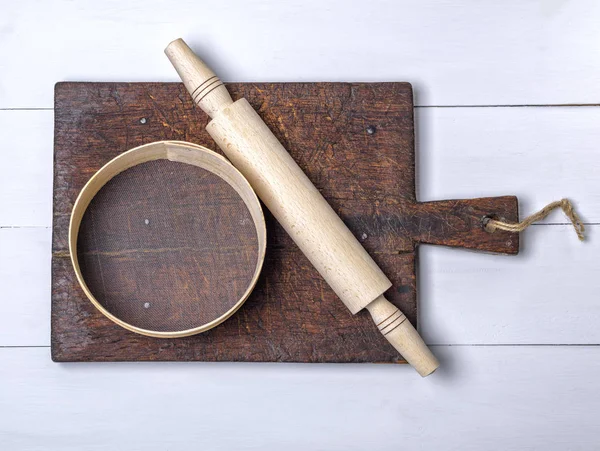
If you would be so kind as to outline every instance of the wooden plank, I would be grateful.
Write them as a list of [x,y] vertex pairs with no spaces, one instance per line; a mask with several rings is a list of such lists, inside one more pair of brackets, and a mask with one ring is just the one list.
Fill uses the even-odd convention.
[[[429,108],[416,110],[417,164],[420,198],[424,200],[471,195],[492,196],[510,191],[519,197],[521,217],[532,213],[552,201],[567,197],[574,200],[585,222],[600,222],[600,198],[596,195],[600,188],[600,180],[597,175],[600,171],[597,143],[600,139],[600,108],[547,107],[543,108]],[[557,211],[543,222],[568,222],[567,218]]]
[[[599,226],[588,226],[590,241],[582,244],[569,226],[534,226],[525,233],[523,253],[515,257],[495,256],[422,245],[419,252],[419,305],[421,329],[428,343],[449,344],[516,344],[547,343],[600,344],[600,334],[597,325],[600,321],[600,307],[596,295],[600,290],[600,281],[596,275],[600,270],[599,241],[594,238]],[[50,247],[50,231],[43,229],[0,229],[0,248],[4,256],[0,276],[0,299],[17,301],[0,303],[0,346],[15,345],[49,345]]]
[[39,228],[0,228],[0,300],[0,346],[25,346],[48,345],[50,337],[50,293],[51,229]]
[[422,247],[420,254],[420,289],[419,305],[424,337],[430,343],[506,344],[517,343],[576,343],[600,343],[598,324],[600,320],[600,305],[597,301],[600,284],[596,275],[600,269],[598,254],[599,243],[595,236],[598,226],[588,227],[590,239],[582,244],[571,226],[556,226],[534,226],[525,232],[522,238],[523,246],[521,254],[516,258],[458,252],[440,248]]
[[[567,196],[573,199],[586,222],[600,222],[600,198],[595,194],[600,190],[598,150],[596,143],[600,141],[600,108],[419,108],[415,110],[417,142],[417,190],[421,201],[472,196],[493,196],[510,192],[519,196],[521,216],[528,215],[552,200]],[[0,137],[11,144],[12,151],[5,156],[9,163],[0,167],[0,186],[0,225],[51,226],[52,154],[52,111],[0,111]],[[559,212],[551,215],[545,222],[563,222],[567,219]]]
[[318,0],[278,2],[274,3],[264,0],[216,2],[207,9],[203,3],[191,0],[179,0],[167,9],[160,0],[124,4],[117,0],[90,2],[83,9],[66,0],[43,2],[27,0],[3,4],[2,25],[0,108],[52,107],[52,85],[59,80],[91,80],[176,81],[176,74],[161,51],[172,40],[182,35],[210,62],[225,81],[388,81],[407,80],[417,87],[417,105],[463,105],[600,103],[600,87],[596,79],[600,69],[600,55],[590,43],[596,42],[600,5],[594,0],[563,2],[541,2],[534,0],[510,2],[456,0],[445,2],[430,0],[410,3],[375,0],[366,7],[363,3],[337,0],[325,4]]
[[56,364],[50,361],[49,349],[0,349],[0,435],[4,449],[58,450],[105,449],[183,450],[191,448],[222,450],[302,450],[318,448],[330,450],[401,449],[458,449],[469,451],[492,449],[594,450],[600,440],[595,413],[600,409],[597,381],[600,376],[600,347],[437,347],[433,350],[442,358],[442,368],[424,381],[406,366],[223,364]]
[[0,111],[0,138],[4,144],[3,161],[0,167],[0,226],[51,226],[52,207],[53,115],[52,111]]

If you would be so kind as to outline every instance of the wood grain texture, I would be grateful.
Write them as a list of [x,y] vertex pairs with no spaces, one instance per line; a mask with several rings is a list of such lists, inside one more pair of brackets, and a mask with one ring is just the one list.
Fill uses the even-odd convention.
[[[174,139],[190,141],[216,150],[215,144],[204,129],[208,118],[197,111],[182,84],[144,83],[58,83],[55,95],[55,149],[52,299],[52,357],[58,361],[163,360],[342,362],[398,362],[397,353],[380,335],[366,312],[352,316],[279,226],[268,216],[268,250],[263,274],[253,294],[235,316],[217,328],[201,335],[173,340],[160,340],[136,335],[114,325],[93,308],[78,287],[68,258],[66,234],[71,207],[81,187],[104,163],[125,150],[155,140]],[[482,229],[481,218],[488,213],[512,221],[518,220],[516,197],[418,203],[415,194],[414,144],[412,90],[408,83],[346,84],[342,83],[228,84],[234,99],[245,96],[394,284],[386,295],[415,325],[417,317],[415,265],[417,245],[422,242],[511,254],[518,253],[518,236],[503,232],[489,234]]]

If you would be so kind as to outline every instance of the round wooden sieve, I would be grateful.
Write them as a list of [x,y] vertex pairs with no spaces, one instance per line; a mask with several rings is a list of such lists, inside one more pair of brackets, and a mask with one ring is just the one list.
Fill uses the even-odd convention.
[[115,323],[131,331],[148,336],[170,338],[188,336],[208,330],[226,320],[245,302],[255,285],[263,264],[266,247],[266,229],[263,213],[258,199],[250,185],[240,172],[223,157],[199,145],[176,141],[162,141],[141,146],[125,152],[104,165],[85,185],[74,204],[69,227],[69,250],[76,276],[85,294],[96,308]]

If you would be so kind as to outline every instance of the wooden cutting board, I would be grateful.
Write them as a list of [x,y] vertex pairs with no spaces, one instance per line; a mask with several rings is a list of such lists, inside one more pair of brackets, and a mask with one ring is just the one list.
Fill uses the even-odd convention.
[[[220,151],[204,129],[209,118],[196,107],[181,83],[57,83],[55,93],[54,199],[52,275],[52,357],[54,361],[193,361],[360,362],[404,362],[378,331],[365,310],[353,317],[267,211],[268,235],[267,257],[260,281],[244,306],[228,321],[205,333],[181,339],[158,339],[138,335],[117,326],[93,308],[78,285],[68,256],[68,218],[77,195],[87,180],[106,162],[128,149],[157,140],[186,140]],[[488,233],[482,229],[482,218],[487,214],[515,222],[518,218],[517,198],[513,196],[420,203],[416,201],[412,87],[408,83],[237,83],[227,85],[234,99],[246,97],[394,284],[385,295],[416,324],[417,314],[415,267],[418,243],[435,244],[516,255],[519,245],[519,236],[505,232]]]

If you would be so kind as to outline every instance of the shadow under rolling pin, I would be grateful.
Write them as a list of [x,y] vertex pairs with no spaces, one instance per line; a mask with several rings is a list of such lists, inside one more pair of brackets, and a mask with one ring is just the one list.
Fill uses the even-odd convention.
[[206,129],[228,158],[247,179],[259,197],[322,276],[353,314],[366,307],[379,330],[400,354],[423,376],[431,374],[440,364],[403,313],[382,295],[392,284],[251,106],[244,97],[234,102],[222,82],[207,65],[196,56],[181,38],[168,44],[165,52],[197,105],[212,118]]

